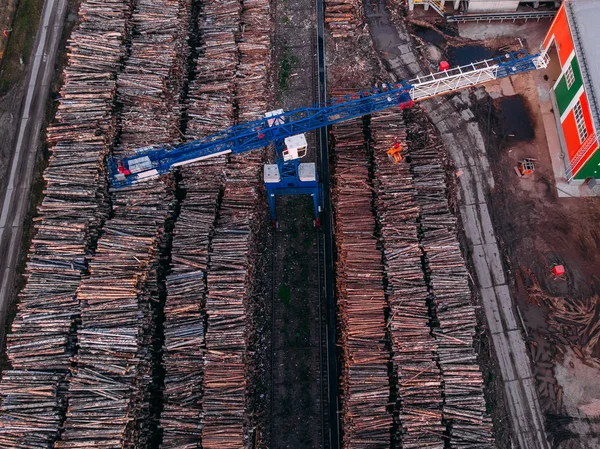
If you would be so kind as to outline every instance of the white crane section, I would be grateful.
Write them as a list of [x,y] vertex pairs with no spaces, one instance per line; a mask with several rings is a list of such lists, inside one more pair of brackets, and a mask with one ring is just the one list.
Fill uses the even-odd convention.
[[[413,87],[410,91],[410,95],[413,101],[418,101],[466,88],[471,87],[506,76],[506,74],[500,74],[501,71],[509,71],[509,75],[520,73],[518,65],[504,66],[501,61],[505,57],[508,63],[512,58],[512,55],[508,54],[503,57],[484,60],[463,66],[456,67],[410,80],[409,83]],[[538,69],[547,67],[549,60],[549,56],[544,52],[532,60],[537,70]]]

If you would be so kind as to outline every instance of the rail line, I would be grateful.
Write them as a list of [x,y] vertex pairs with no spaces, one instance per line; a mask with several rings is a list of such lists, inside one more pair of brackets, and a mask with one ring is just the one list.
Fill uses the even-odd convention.
[[[339,449],[339,441],[337,405],[337,376],[335,346],[335,304],[333,295],[333,259],[331,250],[327,251],[327,243],[331,249],[331,236],[327,237],[330,232],[328,206],[326,206],[321,227],[309,237],[311,242],[312,249],[305,249],[306,253],[300,258],[306,258],[307,262],[314,263],[314,259],[308,261],[309,255],[316,257],[316,284],[317,297],[309,300],[316,310],[318,322],[311,326],[314,332],[318,332],[318,353],[316,346],[311,349],[318,358],[318,375],[315,380],[318,385],[318,391],[315,395],[319,401],[320,423],[320,447],[324,449]],[[277,370],[281,368],[276,365],[277,357],[275,353],[285,337],[279,331],[282,323],[277,323],[282,306],[278,293],[281,279],[278,279],[277,270],[284,262],[277,249],[285,232],[281,229],[272,233],[271,245],[273,253],[271,264],[272,279],[271,292],[271,331],[270,368],[271,372],[270,401],[270,414],[269,431],[272,447],[276,447],[272,436],[281,431],[276,426],[276,401],[286,393],[277,382]],[[304,65],[311,68],[312,103],[325,103],[326,97],[324,70],[324,48],[323,44],[324,20],[324,5],[322,0],[315,0],[314,6],[317,10],[317,29],[312,33],[310,41],[310,61],[301,61]],[[321,179],[328,180],[328,167],[322,163],[323,158],[327,163],[327,130],[314,131],[308,140],[314,142],[315,159],[320,170]],[[328,184],[324,185],[324,196],[329,199]],[[289,49],[298,50],[305,46],[291,45]],[[309,431],[308,423],[301,423],[307,425],[306,431]],[[314,232],[310,229],[302,231]],[[292,352],[287,357],[293,357]],[[279,17],[276,10],[275,17]]]

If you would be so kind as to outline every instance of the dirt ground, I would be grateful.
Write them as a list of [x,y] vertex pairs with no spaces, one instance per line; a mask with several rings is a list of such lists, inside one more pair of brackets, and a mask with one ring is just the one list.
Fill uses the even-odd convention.
[[[549,435],[555,448],[594,448],[600,446],[600,391],[589,385],[590,379],[600,377],[600,350],[595,333],[598,322],[598,293],[600,285],[600,232],[597,227],[600,217],[600,198],[559,198],[556,191],[548,147],[539,109],[537,89],[531,75],[513,79],[514,90],[520,95],[500,98],[482,107],[483,117],[487,105],[489,121],[490,134],[489,151],[496,186],[491,195],[494,225],[503,250],[507,272],[514,277],[514,290],[528,335],[530,352],[537,381],[541,407],[545,413]],[[536,172],[530,177],[518,178],[512,168],[525,157],[535,158]],[[567,273],[563,278],[552,275],[553,265],[564,265]]]

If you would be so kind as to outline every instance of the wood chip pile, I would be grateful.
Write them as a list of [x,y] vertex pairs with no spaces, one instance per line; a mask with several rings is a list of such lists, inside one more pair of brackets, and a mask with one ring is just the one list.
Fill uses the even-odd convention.
[[[46,182],[45,196],[34,223],[36,234],[29,250],[26,272],[27,282],[19,297],[16,316],[7,339],[7,356],[14,370],[5,370],[0,387],[1,406],[0,411],[0,447],[44,447],[51,445],[58,435],[65,408],[63,381],[70,365],[70,358],[74,351],[74,324],[80,310],[75,295],[81,280],[81,270],[85,268],[85,258],[108,212],[103,161],[114,132],[113,101],[115,94],[115,76],[119,62],[125,53],[124,41],[127,31],[127,17],[129,2],[121,0],[91,1],[82,2],[79,12],[79,26],[72,34],[68,44],[69,59],[64,74],[64,82],[55,122],[48,130],[48,140],[52,146],[52,155],[43,176]],[[20,370],[36,370],[26,375]]]
[[241,8],[241,3],[237,1],[229,1],[209,0],[205,2],[199,24],[203,39],[201,53],[196,65],[196,77],[190,86],[187,112],[189,119],[187,129],[187,137],[194,140],[234,125],[235,77],[239,61],[238,46],[235,38],[239,35]]
[[122,122],[121,147],[139,147],[151,144],[164,143],[180,140],[181,88],[186,73],[189,51],[188,42],[191,0],[138,0],[133,16],[133,26],[136,32],[131,45],[131,53],[124,71],[118,78],[118,98],[123,105]]
[[398,378],[398,403],[402,448],[407,449],[434,448],[441,449],[445,446],[443,435],[445,427],[442,423],[442,405],[441,374],[437,361],[437,342],[431,334],[431,323],[428,306],[428,291],[421,260],[422,254],[418,234],[419,207],[415,200],[415,191],[409,166],[405,161],[393,165],[385,152],[398,141],[405,148],[406,131],[401,115],[396,111],[388,111],[371,116],[371,135],[373,142],[376,205],[381,231],[387,280],[388,298],[391,310],[389,323],[392,343],[394,365]]
[[162,449],[180,449],[197,446],[201,438],[201,429],[200,425],[205,348],[204,338],[205,328],[204,306],[206,290],[206,272],[209,261],[209,248],[215,222],[216,212],[221,185],[222,159],[206,163],[182,168],[183,179],[179,185],[187,192],[173,232],[172,259],[172,270],[167,279],[167,297],[164,309],[164,332],[163,363],[165,374],[165,384],[163,396],[164,407],[161,416],[160,424],[163,434]]
[[358,26],[362,23],[362,2],[357,0],[325,0],[325,23],[328,25],[332,38],[347,38],[356,35]]
[[338,298],[338,316],[343,364],[341,376],[343,413],[342,422],[345,448],[379,448],[389,446],[392,423],[392,412],[387,409],[390,393],[390,380],[388,369],[390,354],[386,344],[386,330],[385,313],[387,302],[384,293],[382,256],[375,236],[376,224],[372,206],[373,197],[370,183],[369,162],[361,121],[335,126],[334,181],[333,196],[337,252],[336,275]]
[[424,252],[429,285],[438,326],[434,331],[438,344],[438,358],[441,369],[444,388],[444,398],[443,415],[450,432],[450,448],[481,448],[494,446],[491,420],[487,414],[483,390],[483,381],[473,343],[477,322],[468,279],[469,275],[462,256],[457,234],[457,220],[450,210],[447,199],[446,171],[441,163],[444,149],[428,131],[423,127],[412,132],[413,145],[410,152],[411,166],[416,194],[416,200],[421,210],[420,223],[421,242]]

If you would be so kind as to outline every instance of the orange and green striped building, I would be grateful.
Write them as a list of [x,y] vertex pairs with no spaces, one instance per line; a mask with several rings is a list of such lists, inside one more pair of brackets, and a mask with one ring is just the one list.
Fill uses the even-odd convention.
[[553,22],[542,46],[557,61],[560,69],[553,87],[554,110],[559,127],[567,177],[569,181],[583,181],[590,178],[600,179],[600,155],[598,139],[598,132],[600,128],[599,105],[597,101],[600,97],[600,0],[570,0],[563,3]]

